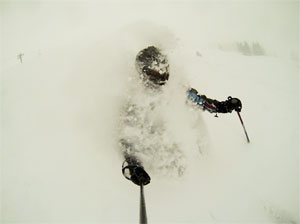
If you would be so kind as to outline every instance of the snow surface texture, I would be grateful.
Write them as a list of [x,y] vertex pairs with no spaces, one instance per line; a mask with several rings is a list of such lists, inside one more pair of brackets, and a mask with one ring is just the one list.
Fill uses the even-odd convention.
[[[299,223],[299,121],[298,2],[212,2],[142,2],[113,3],[103,2],[78,2],[50,3],[40,1],[35,3],[1,2],[1,81],[2,119],[1,177],[1,223],[90,223],[138,223],[139,189],[121,175],[121,166],[123,159],[119,146],[122,107],[131,99],[150,106],[142,108],[151,116],[157,116],[158,125],[165,134],[150,136],[155,140],[148,145],[153,145],[150,157],[144,156],[152,181],[145,189],[149,223]],[[170,79],[159,98],[144,98],[149,92],[134,93],[140,91],[134,64],[136,53],[143,48],[152,45],[159,47],[168,55],[170,66]],[[242,116],[251,141],[248,145],[237,114],[220,114],[218,119],[211,114],[189,106],[185,102],[185,88],[190,85],[209,97],[224,100],[229,96],[241,98],[243,105]],[[266,53],[262,56],[248,56],[230,46],[244,41],[262,44]],[[150,167],[152,163],[157,167],[171,163],[177,155],[181,160],[177,168],[160,170]],[[159,141],[173,149],[166,154],[160,146]],[[137,133],[138,141],[147,141],[148,137]],[[185,167],[181,175],[177,175],[178,167]],[[151,111],[151,99],[158,105]],[[156,152],[161,159],[155,159]]]

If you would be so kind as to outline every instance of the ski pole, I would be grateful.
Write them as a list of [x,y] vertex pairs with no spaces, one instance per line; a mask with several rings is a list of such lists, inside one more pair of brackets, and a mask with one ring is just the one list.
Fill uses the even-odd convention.
[[140,185],[140,224],[147,224],[147,218],[146,209],[145,200],[144,196],[143,185]]
[[245,136],[246,134],[247,142],[250,143],[250,139],[249,138],[245,127],[242,119],[239,112],[237,110],[237,113],[238,115],[244,130]]

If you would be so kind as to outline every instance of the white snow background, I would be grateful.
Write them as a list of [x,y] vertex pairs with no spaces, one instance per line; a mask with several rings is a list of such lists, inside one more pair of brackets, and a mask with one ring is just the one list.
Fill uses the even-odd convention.
[[[220,114],[218,118],[207,112],[200,111],[204,127],[198,132],[206,132],[209,145],[203,155],[189,147],[189,125],[186,111],[171,104],[167,112],[174,121],[173,131],[181,138],[188,161],[187,171],[183,177],[175,178],[152,175],[152,181],[145,189],[148,218],[149,223],[299,223],[299,17],[299,1],[101,1],[1,1],[0,6],[1,36],[1,223],[138,223],[139,213],[139,188],[121,176],[122,157],[118,149],[116,131],[118,123],[118,109],[134,74],[134,61],[136,53],[143,48],[152,45],[158,46],[168,53],[170,60],[170,79],[168,85],[173,100],[186,94],[172,87],[174,83],[187,82],[201,93],[223,101],[229,96],[241,98],[243,105],[242,116],[251,141],[247,143],[237,114]],[[261,56],[245,56],[232,48],[234,42],[260,42],[267,54]],[[21,62],[16,55],[23,54]]]

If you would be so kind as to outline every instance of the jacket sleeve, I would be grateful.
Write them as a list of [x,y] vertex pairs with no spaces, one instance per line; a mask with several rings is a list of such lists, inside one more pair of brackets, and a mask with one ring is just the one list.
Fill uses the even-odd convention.
[[211,113],[225,113],[229,112],[227,109],[225,100],[224,102],[217,101],[219,100],[211,99],[209,98],[204,95],[200,95],[196,89],[190,88],[187,93],[188,95],[187,97],[189,101],[193,102],[194,104],[198,105],[204,110],[206,110],[210,112]]

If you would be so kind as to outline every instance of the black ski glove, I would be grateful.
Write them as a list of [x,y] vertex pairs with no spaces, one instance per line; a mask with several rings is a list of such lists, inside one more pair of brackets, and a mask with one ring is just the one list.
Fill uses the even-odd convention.
[[203,109],[213,113],[217,112],[218,113],[230,113],[234,110],[238,112],[240,112],[242,108],[242,104],[240,100],[237,98],[232,98],[230,95],[226,101],[220,101],[208,98],[204,95],[198,95],[198,91],[192,88],[188,91],[188,98],[200,105]]
[[122,165],[122,172],[125,178],[140,186],[149,184],[151,179],[147,172],[144,169],[140,162],[134,156],[126,155],[125,154],[125,158],[126,158]]
[[220,107],[221,111],[220,112],[224,113],[228,113],[228,112],[230,113],[234,110],[238,112],[240,112],[242,108],[242,104],[240,100],[237,98],[232,98],[230,95],[227,100],[222,102],[221,101]]

